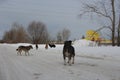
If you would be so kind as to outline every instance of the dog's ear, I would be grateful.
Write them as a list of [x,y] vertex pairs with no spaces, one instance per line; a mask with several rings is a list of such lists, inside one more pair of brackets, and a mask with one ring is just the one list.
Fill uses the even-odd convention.
[[64,41],[64,45],[67,45],[68,43],[68,41]]
[[69,43],[72,44],[72,41],[70,39]]
[[33,49],[32,45],[29,46]]
[[64,41],[64,45],[66,42],[67,41]]

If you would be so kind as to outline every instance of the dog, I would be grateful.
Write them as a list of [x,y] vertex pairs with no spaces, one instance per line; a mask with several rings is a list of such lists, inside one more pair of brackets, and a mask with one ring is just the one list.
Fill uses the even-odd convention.
[[[63,49],[63,53],[64,65],[66,65],[66,56],[68,59],[68,63],[69,65],[74,64],[75,51],[74,47],[72,45],[72,41],[65,41],[64,44]],[[71,61],[72,58],[72,63]]]
[[45,49],[48,49],[48,44],[45,44]]
[[29,56],[29,50],[34,48],[31,46],[33,45],[28,45],[30,46],[20,46],[16,49],[18,56],[20,54],[22,57],[22,53],[21,55],[22,51],[24,51],[26,56],[27,56],[27,52]]
[[37,51],[38,48],[38,44],[35,45]]
[[51,48],[55,48],[57,46],[54,44],[49,44],[50,49]]

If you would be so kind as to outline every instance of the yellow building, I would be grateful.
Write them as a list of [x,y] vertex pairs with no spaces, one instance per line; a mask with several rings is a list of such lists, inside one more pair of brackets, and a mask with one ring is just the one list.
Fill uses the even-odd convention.
[[93,40],[94,38],[95,41],[99,39],[100,39],[100,34],[97,32],[93,30],[88,30],[86,33],[86,39],[89,40]]

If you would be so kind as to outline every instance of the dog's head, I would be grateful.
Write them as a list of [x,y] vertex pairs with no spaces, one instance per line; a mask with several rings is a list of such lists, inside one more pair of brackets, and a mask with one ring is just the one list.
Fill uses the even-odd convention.
[[64,42],[64,46],[71,46],[72,45],[72,41],[70,40],[71,41],[66,41]]
[[33,49],[32,45],[29,45],[30,49]]
[[15,50],[18,51],[18,49]]

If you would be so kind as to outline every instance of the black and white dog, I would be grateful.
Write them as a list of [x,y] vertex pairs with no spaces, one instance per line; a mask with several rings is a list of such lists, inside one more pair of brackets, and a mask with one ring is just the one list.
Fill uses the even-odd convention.
[[[69,65],[74,64],[75,51],[74,47],[72,45],[72,41],[66,41],[64,42],[63,53],[64,65],[66,65],[66,57],[68,57],[68,63]],[[72,63],[71,61],[72,58]]]
[[49,44],[50,48],[55,48],[57,46],[54,44]]

